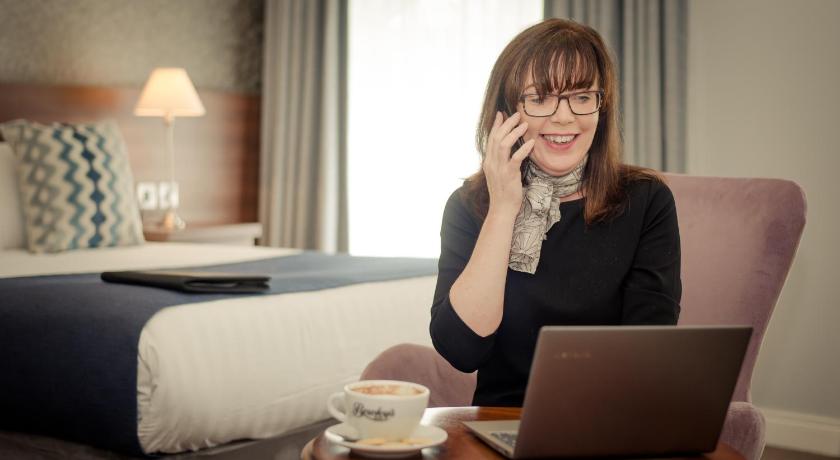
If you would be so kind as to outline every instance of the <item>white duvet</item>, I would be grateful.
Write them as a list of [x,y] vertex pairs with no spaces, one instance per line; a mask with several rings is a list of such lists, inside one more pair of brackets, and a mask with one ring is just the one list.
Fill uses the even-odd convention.
[[[172,453],[209,447],[238,439],[271,437],[329,417],[324,405],[328,395],[357,378],[366,364],[382,350],[397,343],[408,342],[430,345],[428,322],[435,280],[434,276],[361,284],[318,291],[220,300],[165,308],[153,316],[142,330],[139,343],[137,395],[139,440],[144,451]],[[0,277],[206,265],[296,254],[296,250],[166,243],[149,243],[138,247],[83,250],[51,255],[33,255],[21,250],[0,251]]]

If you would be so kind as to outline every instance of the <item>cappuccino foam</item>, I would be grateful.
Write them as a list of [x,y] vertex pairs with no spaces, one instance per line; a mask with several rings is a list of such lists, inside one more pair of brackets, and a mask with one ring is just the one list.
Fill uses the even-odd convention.
[[405,385],[383,384],[378,384],[376,385],[366,385],[352,388],[352,391],[367,395],[380,395],[403,396],[415,396],[421,394],[422,391],[413,387]]

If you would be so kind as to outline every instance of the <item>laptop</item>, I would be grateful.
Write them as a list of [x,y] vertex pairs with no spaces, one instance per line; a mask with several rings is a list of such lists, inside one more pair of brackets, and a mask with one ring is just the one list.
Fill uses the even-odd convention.
[[547,457],[561,458],[611,456],[634,457],[661,457],[699,454],[715,450],[752,331],[750,326],[615,326],[581,327],[546,326],[542,328],[538,337],[520,420],[462,422],[478,437],[507,457],[513,459]]

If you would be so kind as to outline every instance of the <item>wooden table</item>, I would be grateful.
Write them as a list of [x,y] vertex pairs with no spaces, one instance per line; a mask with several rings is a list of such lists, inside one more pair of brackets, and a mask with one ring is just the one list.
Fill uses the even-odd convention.
[[[446,430],[449,438],[443,445],[422,450],[420,455],[412,458],[435,459],[500,459],[504,458],[468,431],[460,422],[464,421],[520,419],[520,408],[467,407],[457,407],[453,408],[431,408],[426,410],[422,423],[437,426]],[[351,454],[350,449],[331,443],[322,433],[306,445],[301,454],[302,460],[333,460],[361,458],[357,455]],[[744,457],[722,442],[714,452],[698,456],[673,458],[673,460],[744,460]]]

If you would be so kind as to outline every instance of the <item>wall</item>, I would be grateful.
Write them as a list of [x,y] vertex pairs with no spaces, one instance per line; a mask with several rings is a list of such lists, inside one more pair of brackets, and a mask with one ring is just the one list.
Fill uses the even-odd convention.
[[242,91],[256,94],[260,91],[262,58],[263,0],[26,0],[0,0],[0,82],[141,86],[153,67],[168,66],[185,67],[198,88]]
[[794,180],[805,189],[808,201],[808,219],[798,254],[771,321],[753,378],[753,401],[764,410],[768,423],[768,443],[840,456],[840,296],[838,273],[840,222],[840,183],[836,176],[840,168],[840,149],[837,142],[840,101],[840,2],[832,0],[736,0],[691,0],[689,32],[689,173],[701,175],[778,177]]
[[[67,85],[118,87],[93,91],[85,101],[88,105],[102,100],[103,107],[59,108],[58,112],[75,119],[89,120],[102,117],[101,108],[108,117],[118,119],[128,146],[135,180],[149,183],[168,179],[168,167],[161,118],[137,118],[131,113],[139,91],[153,68],[163,66],[186,67],[207,109],[207,116],[177,120],[175,167],[180,189],[180,214],[191,223],[254,221],[257,217],[255,192],[258,175],[259,94],[261,87],[264,0],[0,0],[0,83],[15,83],[61,85],[37,94],[76,94]],[[162,211],[144,211],[144,222],[157,222]],[[24,116],[24,107],[3,107],[17,117]],[[41,113],[41,121],[56,121],[55,116]]]

